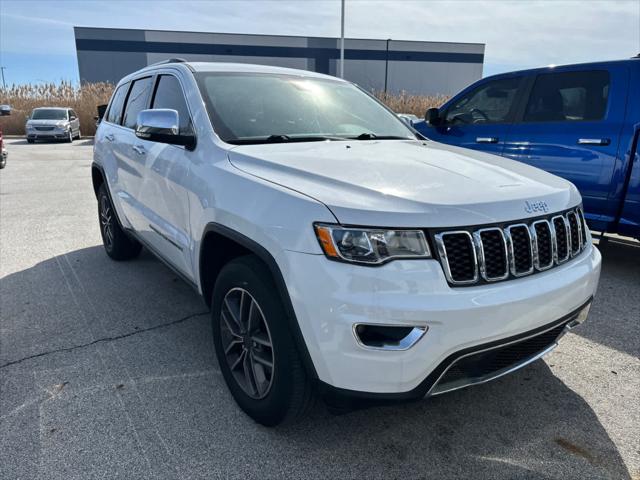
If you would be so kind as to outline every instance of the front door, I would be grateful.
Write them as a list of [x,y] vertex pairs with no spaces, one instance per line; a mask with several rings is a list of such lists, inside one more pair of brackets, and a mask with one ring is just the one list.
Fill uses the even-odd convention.
[[435,141],[488,152],[499,155],[502,153],[505,137],[509,129],[517,95],[521,80],[521,76],[509,76],[486,81],[481,83],[469,92],[463,94],[458,98],[454,98],[443,110],[441,114],[443,120],[440,125],[428,128],[424,132],[427,137]]

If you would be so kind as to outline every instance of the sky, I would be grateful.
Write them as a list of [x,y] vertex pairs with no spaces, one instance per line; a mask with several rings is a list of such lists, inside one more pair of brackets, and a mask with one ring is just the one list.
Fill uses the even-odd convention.
[[[484,75],[539,66],[624,58],[640,54],[640,0],[394,0],[346,0],[345,37],[433,41],[486,43]],[[106,0],[0,0],[0,61],[7,83],[35,83],[65,80],[78,82],[73,26],[128,28],[283,35],[340,36],[340,0],[252,0],[199,0]]]

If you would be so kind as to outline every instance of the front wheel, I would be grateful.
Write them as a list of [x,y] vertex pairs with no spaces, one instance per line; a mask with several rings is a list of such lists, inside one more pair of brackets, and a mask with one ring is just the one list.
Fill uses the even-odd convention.
[[305,415],[313,400],[312,389],[288,326],[287,314],[268,269],[257,257],[250,255],[235,259],[224,266],[215,283],[212,301],[212,328],[217,359],[228,387],[241,409],[257,422],[266,426],[273,426],[294,421]]
[[69,128],[68,137],[66,140],[68,143],[72,143],[74,138],[73,135],[71,128],[70,130]]
[[105,250],[109,257],[115,260],[128,260],[136,257],[140,252],[142,246],[138,241],[130,237],[121,227],[112,204],[104,182],[100,187],[98,193],[98,210],[100,225],[100,230]]

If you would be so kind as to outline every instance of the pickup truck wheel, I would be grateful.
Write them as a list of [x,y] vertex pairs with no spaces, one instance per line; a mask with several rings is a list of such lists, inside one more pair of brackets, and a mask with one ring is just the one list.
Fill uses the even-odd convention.
[[294,421],[302,417],[311,405],[313,398],[312,388],[292,337],[288,329],[287,315],[269,271],[259,259],[250,255],[234,259],[222,268],[214,287],[212,301],[212,328],[216,353],[221,370],[230,391],[239,406],[255,421],[266,426],[273,426]]
[[106,253],[114,260],[128,260],[136,257],[140,252],[142,246],[138,241],[130,237],[121,227],[112,204],[104,183],[100,187],[98,193],[98,211],[101,235]]

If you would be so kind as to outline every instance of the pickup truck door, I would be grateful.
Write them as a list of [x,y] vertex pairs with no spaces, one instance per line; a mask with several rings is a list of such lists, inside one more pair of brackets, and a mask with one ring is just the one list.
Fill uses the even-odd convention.
[[441,114],[442,122],[437,126],[426,126],[420,130],[428,138],[440,142],[483,151],[495,154],[501,154],[504,146],[504,139],[507,134],[522,81],[522,77],[518,75],[509,75],[481,82],[462,92],[443,107]]
[[[188,279],[194,280],[194,272],[191,260],[191,239],[189,223],[189,201],[187,187],[192,153],[182,146],[148,141],[134,136],[130,151],[134,158],[133,162],[141,173],[136,191],[136,203],[139,209],[135,228],[141,235],[146,243]],[[174,75],[162,74],[156,77],[150,107],[155,108],[167,108],[177,110],[180,120],[180,129],[183,133],[192,128],[190,113],[179,80]]]
[[611,202],[610,193],[622,169],[621,162],[618,158],[619,138],[624,122],[628,83],[628,70],[623,66],[614,65],[606,68],[564,67],[530,76],[527,83],[527,92],[519,106],[515,121],[508,133],[503,152],[504,156],[527,163],[567,179],[576,185],[583,196],[585,215],[593,228],[604,230],[615,218],[620,199]]

